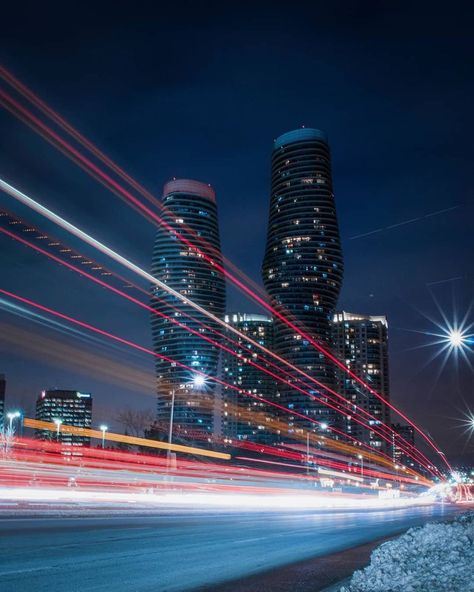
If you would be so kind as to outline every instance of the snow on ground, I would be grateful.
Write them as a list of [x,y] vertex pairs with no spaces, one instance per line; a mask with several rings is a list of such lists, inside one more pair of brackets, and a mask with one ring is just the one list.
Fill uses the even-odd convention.
[[469,512],[460,516],[451,522],[428,524],[422,527],[412,528],[399,538],[385,543],[373,551],[370,565],[363,570],[355,572],[347,585],[340,588],[340,592],[474,592],[474,512]]

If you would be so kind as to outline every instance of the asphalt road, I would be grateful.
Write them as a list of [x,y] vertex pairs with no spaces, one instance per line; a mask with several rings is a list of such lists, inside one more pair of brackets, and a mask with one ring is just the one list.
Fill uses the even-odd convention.
[[[0,591],[5,592],[156,592],[189,590],[240,578],[314,557],[327,555],[396,533],[430,520],[445,518],[456,510],[451,507],[434,506],[390,511],[351,512],[231,513],[190,513],[115,515],[109,517],[51,518],[4,518],[0,520]],[[240,590],[236,580],[235,591]]]

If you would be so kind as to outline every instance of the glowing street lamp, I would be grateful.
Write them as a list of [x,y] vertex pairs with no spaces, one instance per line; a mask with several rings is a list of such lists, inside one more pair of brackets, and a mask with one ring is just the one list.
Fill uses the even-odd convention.
[[319,424],[321,425],[320,426],[321,430],[325,430],[324,431],[328,429],[328,427],[329,427],[327,423],[323,422]]
[[400,486],[400,484],[399,472],[400,466],[397,464],[395,464],[394,466],[396,473],[396,479],[399,483]]
[[466,342],[467,341],[466,337],[461,331],[456,329],[451,329],[447,335],[447,337],[452,347],[458,348],[463,346]]
[[12,431],[13,427],[13,421],[21,416],[21,415],[20,411],[15,411],[11,412],[7,412],[7,414],[6,415],[9,421],[9,430]]
[[60,435],[60,429],[63,422],[63,420],[58,418],[54,419],[53,420],[53,421],[56,425],[57,430],[56,431],[57,440],[59,443]]
[[364,458],[362,454],[358,454],[357,457],[361,462],[361,475],[362,481],[364,478]]
[[205,377],[201,375],[195,375],[192,381],[193,387],[198,388],[202,388],[206,383]]
[[102,449],[106,448],[105,447],[105,434],[108,429],[108,426],[103,424],[99,426],[102,433]]

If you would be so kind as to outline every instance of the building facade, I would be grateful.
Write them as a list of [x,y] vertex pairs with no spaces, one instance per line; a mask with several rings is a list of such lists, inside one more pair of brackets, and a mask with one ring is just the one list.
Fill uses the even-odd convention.
[[[283,134],[275,140],[272,156],[270,211],[266,247],[262,270],[264,284],[272,306],[326,348],[331,346],[331,322],[341,287],[343,274],[343,260],[332,183],[330,151],[326,134],[320,130],[303,128]],[[274,351],[321,383],[334,387],[334,366],[308,342],[275,317],[274,328]],[[316,400],[285,385],[279,383],[276,394],[279,403],[292,410],[328,425],[338,423],[338,414],[323,403],[328,399],[317,386],[311,391]],[[284,416],[288,424],[288,435],[314,428],[314,424],[289,414]]]
[[36,419],[42,421],[55,423],[58,427],[56,432],[48,430],[36,430],[36,437],[41,439],[58,441],[65,445],[77,447],[90,446],[90,438],[79,434],[70,434],[66,432],[61,428],[63,424],[80,428],[85,428],[90,429],[92,420],[92,394],[73,390],[51,389],[53,390],[43,390],[36,402]]
[[[273,425],[274,414],[270,406],[257,398],[273,400],[276,385],[273,377],[248,362],[253,361],[264,367],[267,366],[258,348],[243,338],[229,331],[228,336],[238,344],[234,346],[229,345],[237,355],[233,355],[227,352],[223,352],[222,359],[222,370],[223,378],[226,383],[234,385],[246,393],[240,393],[227,387],[223,389],[222,428],[223,436],[229,439],[246,440],[254,442],[270,444],[276,439],[277,435]],[[273,318],[265,314],[232,313],[225,316],[225,322],[253,341],[271,350],[273,346]]]
[[[389,402],[390,396],[388,351],[388,324],[385,316],[373,316],[343,312],[339,312],[334,315],[332,327],[334,348],[337,357],[353,372],[359,377],[363,378],[371,387],[385,399]],[[344,429],[349,435],[379,451],[390,454],[390,444],[371,428],[378,428],[383,424],[390,426],[390,408],[342,370],[338,369],[336,375],[337,391],[344,396],[354,411],[362,409],[374,417],[374,419],[364,418],[363,422],[369,425],[368,429],[354,421],[352,417],[346,417]]]
[[[214,428],[214,409],[216,402],[216,384],[209,380],[202,384],[197,372],[213,377],[218,374],[219,348],[201,338],[200,334],[218,341],[219,324],[155,285],[152,289],[151,306],[160,314],[152,314],[151,322],[154,351],[190,368],[190,370],[161,359],[156,359],[157,388],[158,396],[156,429],[164,434],[168,431],[173,408],[173,429],[175,437],[185,440],[196,440],[212,436]],[[220,319],[224,318],[225,306],[225,283],[223,274],[216,270],[207,257],[222,265],[216,196],[214,190],[208,185],[197,181],[180,179],[171,181],[165,185],[163,196],[164,213],[162,217],[169,227],[158,228],[154,249],[152,267],[152,275]],[[180,322],[185,327],[180,327],[160,315],[166,315]],[[196,331],[198,335],[189,332],[186,327]]]
[[[405,467],[409,467],[426,474],[426,470],[422,467],[405,452],[408,448],[407,443],[413,447],[415,446],[415,437],[414,428],[410,425],[396,423],[391,426],[393,430],[392,441],[392,457],[394,464],[399,466],[400,468]],[[404,439],[399,442],[399,438]],[[402,448],[399,447],[400,444]]]

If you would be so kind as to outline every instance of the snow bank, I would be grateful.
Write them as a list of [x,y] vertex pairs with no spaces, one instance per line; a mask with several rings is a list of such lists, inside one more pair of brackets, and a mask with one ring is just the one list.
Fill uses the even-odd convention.
[[341,588],[339,592],[474,592],[474,511],[460,516],[452,522],[428,524],[422,527],[412,528],[399,538],[385,543],[373,551],[370,565],[363,570],[354,573],[349,583]]

